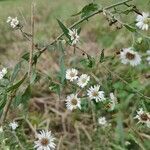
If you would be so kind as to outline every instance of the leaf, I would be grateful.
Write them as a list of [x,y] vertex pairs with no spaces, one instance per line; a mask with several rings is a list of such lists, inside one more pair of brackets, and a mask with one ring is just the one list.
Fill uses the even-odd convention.
[[13,71],[11,78],[11,82],[13,82],[16,78],[21,68],[21,61],[18,63],[17,63]]
[[9,92],[16,89],[23,83],[27,76],[27,72],[22,79],[13,85],[7,88],[6,91]]
[[125,24],[124,25],[128,30],[132,32],[136,32],[136,28],[133,27],[129,25]]
[[27,61],[29,60],[29,52],[26,52],[21,58]]
[[6,103],[7,99],[7,94],[5,92],[4,94],[0,96],[0,110],[2,110]]
[[54,92],[58,94],[60,94],[60,85],[56,83],[52,82],[51,83],[49,87],[50,91]]
[[13,101],[14,101],[14,105],[17,106],[21,103],[22,99],[22,93],[21,92],[17,94]]
[[95,63],[95,59],[91,57],[87,57],[89,58],[83,59],[79,62],[86,68],[92,68],[93,67]]
[[67,27],[58,19],[57,20],[59,25],[66,37],[71,41],[70,36],[68,34],[69,31]]
[[103,49],[100,55],[100,62],[103,62],[104,58],[104,49]]
[[22,98],[20,102],[21,103],[25,104],[26,103],[28,102],[31,96],[31,88],[29,84],[22,96]]
[[82,9],[81,11],[76,14],[72,15],[75,16],[80,15],[81,13],[81,18],[87,17],[88,16],[97,10],[98,10],[99,6],[98,5],[94,3],[91,3],[87,5],[83,8]]
[[38,80],[39,82],[40,76],[38,73],[39,72],[33,71],[31,75],[30,82],[30,84],[33,84],[37,82]]
[[59,62],[60,60],[60,72],[61,82],[63,85],[65,78],[65,74],[66,72],[64,60],[64,56],[61,56]]
[[[35,52],[33,55],[33,59],[32,57],[33,62],[32,63],[36,65],[38,58],[38,57],[40,54],[40,52]],[[24,54],[21,58],[27,61],[29,61],[29,52],[28,52]]]

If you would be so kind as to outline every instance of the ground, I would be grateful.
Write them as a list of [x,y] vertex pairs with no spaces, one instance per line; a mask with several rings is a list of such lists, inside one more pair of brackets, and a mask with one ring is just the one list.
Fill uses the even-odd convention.
[[[32,86],[32,96],[26,105],[20,105],[16,107],[18,102],[14,102],[8,116],[7,123],[14,119],[19,122],[20,126],[17,133],[21,137],[20,141],[27,150],[32,149],[35,138],[34,135],[35,130],[50,129],[57,139],[56,142],[58,150],[81,150],[124,150],[125,148],[131,150],[148,150],[150,147],[148,140],[150,139],[147,127],[143,126],[138,126],[133,118],[137,109],[142,105],[143,107],[148,109],[149,100],[141,95],[136,93],[135,89],[144,95],[149,96],[149,78],[146,77],[149,73],[149,68],[143,64],[139,68],[134,68],[121,64],[117,53],[121,48],[130,47],[133,40],[132,34],[124,28],[118,30],[115,26],[109,26],[109,24],[103,15],[98,14],[98,15],[81,24],[81,38],[80,47],[96,59],[99,59],[101,51],[105,48],[105,55],[106,61],[91,68],[85,68],[79,61],[86,56],[79,52],[73,53],[73,48],[66,47],[65,56],[65,68],[76,67],[78,64],[80,72],[89,74],[93,79],[93,83],[99,82],[104,88],[107,95],[112,91],[118,96],[119,104],[117,110],[110,112],[100,104],[96,105],[86,100],[82,101],[85,108],[81,111],[77,110],[71,113],[66,110],[65,101],[66,95],[70,93],[70,89],[64,86],[60,96],[56,94],[48,87],[51,87],[51,82],[47,80],[47,75],[49,76],[57,82],[58,78],[56,75],[60,69],[59,59],[60,55],[56,49],[54,50],[50,49],[43,53],[37,64],[37,69],[39,74],[43,74],[39,82]],[[4,0],[0,2],[0,53],[1,67],[5,66],[11,70],[13,70],[15,64],[19,61],[21,56],[30,49],[30,43],[24,38],[20,32],[14,31],[5,23],[8,16],[18,16],[18,18],[24,26],[25,31],[30,33],[31,21],[30,22],[31,1],[25,0]],[[36,0],[35,23],[35,41],[41,45],[49,43],[54,39],[62,32],[56,20],[59,19],[67,26],[69,26],[80,18],[71,16],[79,11],[91,0],[59,0],[55,1],[51,0]],[[150,8],[150,1],[146,0],[138,0],[133,3],[142,11],[148,11]],[[102,128],[96,123],[99,116],[106,116],[111,124],[111,126],[107,128]],[[120,1],[117,0],[110,0],[106,2],[105,0],[95,0],[100,6],[107,6]],[[130,23],[134,21],[137,14],[127,15],[123,15],[121,19]],[[13,144],[17,141],[13,140],[10,148],[18,150],[20,149]],[[146,44],[140,46],[144,53],[146,48],[148,49]],[[25,64],[23,70],[29,67]],[[130,145],[126,145],[127,141],[131,143]],[[21,90],[25,90],[23,86]],[[139,48],[139,45],[135,45]],[[148,31],[146,34],[149,35]],[[137,37],[136,35],[134,41]]]

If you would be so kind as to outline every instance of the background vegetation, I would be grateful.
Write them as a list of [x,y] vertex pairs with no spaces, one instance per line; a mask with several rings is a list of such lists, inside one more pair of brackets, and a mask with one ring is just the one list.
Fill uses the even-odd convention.
[[[115,111],[111,112],[101,104],[94,105],[88,102],[87,99],[83,100],[83,109],[69,113],[66,109],[65,102],[65,97],[70,91],[67,85],[58,91],[57,87],[60,76],[60,70],[62,66],[60,62],[60,54],[57,49],[49,48],[41,57],[37,65],[38,76],[42,75],[37,83],[31,87],[32,92],[30,100],[22,105],[18,105],[19,99],[14,101],[8,116],[6,126],[7,131],[7,123],[14,119],[19,122],[19,128],[17,131],[18,136],[25,149],[33,149],[34,133],[35,130],[50,129],[56,137],[57,149],[66,150],[122,150],[126,149],[131,150],[146,150],[150,149],[149,139],[150,141],[149,130],[146,126],[136,125],[137,121],[133,119],[138,108],[143,107],[146,111],[150,110],[149,100],[142,95],[150,96],[149,75],[150,71],[148,66],[144,61],[139,67],[133,68],[120,63],[119,57],[116,53],[122,48],[130,47],[134,41],[138,40],[139,36],[133,34],[125,28],[118,29],[114,26],[110,26],[104,15],[98,15],[81,24],[81,42],[80,46],[93,57],[99,60],[103,49],[105,49],[104,57],[105,61],[95,66],[83,61],[84,56],[78,52],[75,55],[72,48],[66,47],[64,64],[66,68],[78,67],[83,73],[87,73],[94,79],[93,83],[99,82],[108,96],[112,90],[116,95],[119,103]],[[17,16],[24,26],[26,32],[30,32],[31,16],[31,1],[27,0],[0,0],[0,65],[8,68],[12,70],[21,57],[30,47],[29,42],[22,37],[21,33],[10,29],[6,22],[7,16]],[[91,0],[59,0],[55,1],[51,0],[36,0],[35,35],[35,41],[43,45],[48,43],[58,36],[61,31],[57,22],[56,18],[60,19],[68,26],[77,21],[80,17],[70,17],[82,9]],[[12,134],[8,132],[8,138],[2,142],[7,148],[19,150],[18,140],[14,139]],[[146,12],[150,10],[150,0],[135,0],[133,3],[142,11]],[[113,126],[103,129],[97,123],[97,119],[101,116],[105,116]],[[149,40],[143,39],[142,44],[134,43],[136,48],[144,53],[150,48]],[[121,20],[132,24],[135,20],[136,14],[130,13],[133,15],[122,15]],[[117,0],[95,0],[95,2],[101,6],[106,6],[118,2]],[[26,87],[22,87],[20,92],[25,90]],[[24,65],[22,72],[27,69]],[[120,11],[124,9],[120,6]],[[146,36],[150,35],[148,31]],[[129,146],[126,141],[130,142]],[[55,82],[51,82],[52,78]]]

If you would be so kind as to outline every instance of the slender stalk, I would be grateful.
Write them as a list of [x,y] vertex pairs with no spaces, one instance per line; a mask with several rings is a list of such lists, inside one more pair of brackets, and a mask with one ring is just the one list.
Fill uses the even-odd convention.
[[28,76],[30,77],[31,76],[32,68],[32,62],[34,47],[34,12],[35,14],[34,9],[35,6],[34,1],[31,6],[31,36],[32,34],[31,43],[30,55],[29,60],[29,65]]
[[11,93],[10,97],[6,103],[6,104],[3,111],[0,122],[0,125],[4,125],[3,124],[5,120],[10,107],[13,99],[15,97],[16,91],[14,92],[12,92],[12,95]]
[[[93,13],[88,16],[83,18],[80,20],[76,22],[72,25],[68,28],[70,29],[73,28],[85,21],[86,21],[90,18],[98,14],[103,12],[103,10],[108,10],[113,8],[127,3],[128,2],[133,1],[131,0],[124,0],[126,1],[119,2],[110,6],[103,8],[102,8],[99,10]],[[42,53],[51,45],[53,45],[55,43],[64,36],[64,33],[61,33],[56,39],[42,49],[41,52]]]
[[21,143],[15,131],[12,132],[17,141],[17,142],[19,145],[21,149],[21,150],[25,150],[25,149]]

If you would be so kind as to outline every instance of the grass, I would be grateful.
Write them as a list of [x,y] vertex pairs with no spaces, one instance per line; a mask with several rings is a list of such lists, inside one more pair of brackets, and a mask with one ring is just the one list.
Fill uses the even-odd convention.
[[[140,65],[140,67],[134,69],[128,66],[121,65],[116,52],[123,47],[129,47],[132,43],[132,34],[125,29],[116,30],[115,26],[109,27],[108,23],[103,16],[98,15],[86,22],[82,24],[81,41],[81,45],[80,46],[93,56],[97,58],[103,48],[105,48],[105,58],[107,61],[92,68],[86,68],[79,62],[83,55],[78,53],[74,56],[71,48],[66,48],[66,52],[67,56],[65,62],[65,67],[76,67],[78,66],[81,71],[89,74],[93,79],[92,83],[100,83],[108,96],[111,90],[116,93],[119,103],[115,111],[111,112],[104,108],[102,104],[92,104],[86,99],[83,100],[83,111],[78,110],[72,113],[67,113],[64,103],[66,95],[70,93],[70,89],[75,90],[71,88],[64,87],[60,97],[48,88],[50,83],[44,75],[39,82],[32,87],[32,97],[27,105],[23,106],[19,106],[14,102],[8,118],[7,123],[15,118],[19,123],[19,129],[17,130],[17,134],[23,146],[28,150],[33,149],[34,133],[32,126],[37,130],[44,129],[50,129],[55,135],[57,139],[56,144],[60,143],[60,150],[117,150],[146,150],[150,149],[148,128],[141,125],[137,125],[133,117],[138,107],[143,107],[149,111],[149,100],[137,94],[133,89],[139,91],[145,95],[149,96],[149,79],[145,78],[145,74],[149,74],[149,68],[145,65]],[[22,1],[18,0],[4,0],[0,2],[0,53],[1,66],[7,66],[11,70],[18,61],[23,53],[29,49],[29,43],[16,31],[12,31],[6,24],[6,18],[9,16],[18,16],[21,21],[25,26],[25,31],[30,32],[30,10],[31,2],[27,0]],[[72,1],[60,0],[55,1],[51,0],[44,0],[46,1],[36,0],[35,35],[35,39],[37,43],[45,44],[53,40],[61,31],[57,23],[56,18],[60,19],[68,26],[78,20],[78,17],[71,17],[71,15],[80,11],[84,5],[90,1],[84,0],[70,0]],[[50,50],[43,54],[38,63],[37,69],[40,74],[48,75],[58,82],[56,75],[60,70],[59,63],[59,55],[57,50],[53,51]],[[7,133],[9,138],[5,141],[5,146],[9,146],[10,150],[21,150],[16,141],[10,133]],[[102,128],[97,125],[97,119],[101,116],[106,116],[112,126],[105,129]],[[143,12],[150,9],[149,0],[144,0],[142,1],[135,1],[135,3]],[[118,2],[117,0],[110,0],[108,1],[100,0],[95,1],[103,6]],[[124,15],[122,20],[130,22],[136,17],[133,15],[126,16]],[[131,145],[126,145],[127,141],[129,141]],[[6,130],[8,130],[6,125]]]

